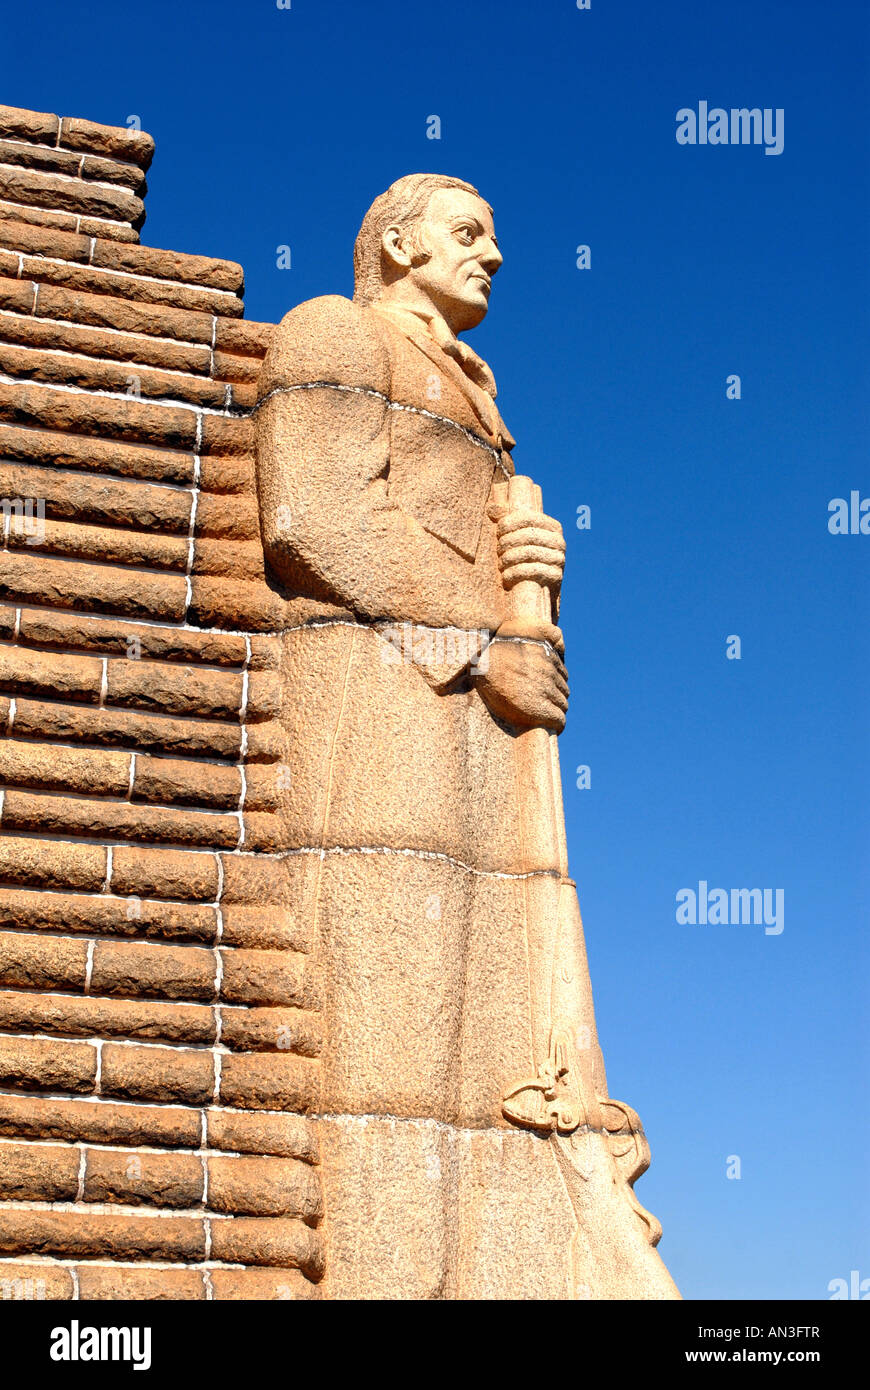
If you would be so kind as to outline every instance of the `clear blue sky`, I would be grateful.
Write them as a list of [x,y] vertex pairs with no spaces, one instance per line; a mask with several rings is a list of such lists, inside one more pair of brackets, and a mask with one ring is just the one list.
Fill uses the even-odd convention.
[[[400,174],[434,169],[472,180],[493,204],[504,257],[487,321],[471,340],[494,368],[519,467],[543,483],[546,508],[562,520],[570,546],[563,609],[573,705],[561,744],[566,810],[611,1092],[638,1108],[651,1138],[654,1165],[637,1192],[664,1223],[663,1255],[688,1298],[827,1297],[832,1278],[870,1277],[866,1200],[868,887],[867,582],[870,536],[828,534],[828,500],[870,491],[867,457],[867,6],[860,0],[597,1],[581,12],[573,0],[438,0],[437,4],[316,0],[136,4],[47,4],[6,8],[4,102],[122,125],[134,114],[157,139],[143,240],[152,245],[228,257],[245,264],[248,317],[274,321],[303,298],[352,290],[351,244],[369,201]],[[759,146],[678,146],[675,112],[698,105],[784,108],[784,153],[768,157]],[[674,895],[703,879],[712,887],[784,888],[786,927],[677,925]],[[579,504],[592,506],[591,531],[573,525]],[[592,247],[592,269],[575,268],[577,244]],[[726,400],[728,374],[741,375],[742,399]],[[726,660],[726,636],[741,637],[742,659]],[[574,768],[590,765],[592,788],[576,789]],[[278,246],[291,246],[292,270],[276,269]],[[728,1155],[741,1157],[741,1179],[725,1178]],[[425,138],[431,114],[441,116],[441,141]]]

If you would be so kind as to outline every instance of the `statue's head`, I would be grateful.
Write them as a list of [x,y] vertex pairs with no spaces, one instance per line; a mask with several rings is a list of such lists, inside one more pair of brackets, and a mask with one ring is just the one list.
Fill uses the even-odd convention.
[[416,173],[399,179],[370,206],[357,237],[354,254],[355,284],[354,301],[366,305],[383,298],[400,299],[407,303],[429,302],[442,315],[454,333],[475,327],[486,315],[492,278],[503,261],[494,234],[492,210],[471,184],[448,176]]

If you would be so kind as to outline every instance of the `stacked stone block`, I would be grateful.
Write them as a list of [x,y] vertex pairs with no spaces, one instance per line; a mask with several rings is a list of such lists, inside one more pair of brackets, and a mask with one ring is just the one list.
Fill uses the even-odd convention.
[[243,321],[243,271],[230,262],[143,247],[137,242],[153,141],[142,133],[0,106],[0,721],[0,1226],[0,1298],[315,1298],[322,1267],[317,1139],[319,996],[310,943],[288,907],[299,866],[281,854],[279,803],[286,771],[279,715],[280,632],[289,609],[266,579],[257,519],[250,411],[273,325]]

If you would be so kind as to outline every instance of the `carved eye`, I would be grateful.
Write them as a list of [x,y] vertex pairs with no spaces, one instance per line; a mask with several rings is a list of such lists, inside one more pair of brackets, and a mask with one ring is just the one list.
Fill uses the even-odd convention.
[[472,244],[474,237],[474,232],[472,228],[466,225],[457,229],[457,234],[464,244],[468,245]]

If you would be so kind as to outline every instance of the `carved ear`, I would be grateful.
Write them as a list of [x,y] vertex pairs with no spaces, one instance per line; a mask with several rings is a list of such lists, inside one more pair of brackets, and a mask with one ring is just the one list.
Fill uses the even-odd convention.
[[405,269],[410,268],[412,261],[411,251],[408,243],[409,239],[405,230],[400,224],[394,224],[384,229],[381,239],[382,250],[394,264]]

